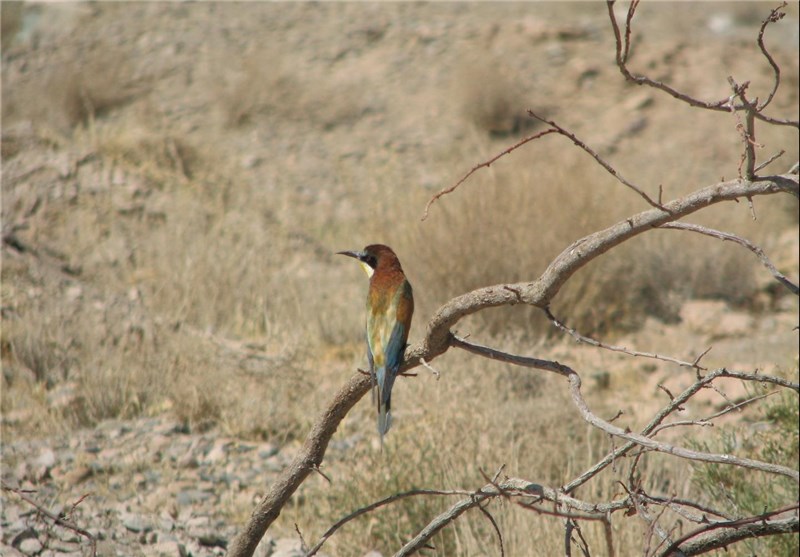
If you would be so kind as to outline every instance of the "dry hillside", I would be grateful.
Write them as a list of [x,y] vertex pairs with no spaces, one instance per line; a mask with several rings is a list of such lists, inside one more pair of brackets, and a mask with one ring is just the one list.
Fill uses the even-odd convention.
[[[65,512],[99,538],[101,555],[219,555],[247,517],[257,496],[295,454],[317,413],[357,366],[363,366],[364,274],[335,252],[381,241],[395,248],[414,287],[417,308],[409,342],[422,338],[426,321],[447,299],[481,285],[534,279],[571,241],[649,207],[563,137],[549,136],[513,152],[438,201],[422,222],[426,201],[474,166],[540,128],[525,112],[531,108],[569,128],[649,193],[672,198],[737,174],[742,149],[735,116],[693,109],[660,92],[626,84],[614,62],[614,44],[605,3],[163,3],[22,3],[2,2],[2,478],[5,485],[21,486],[46,508]],[[384,454],[378,448],[372,408],[366,397],[345,420],[329,449],[324,473],[304,483],[261,546],[262,555],[290,555],[300,532],[311,543],[344,513],[409,487],[475,489],[496,469],[558,486],[608,452],[610,440],[580,420],[561,381],[450,351],[416,377],[397,381],[396,420]],[[776,373],[797,382],[798,298],[782,290],[751,253],[734,244],[675,231],[658,231],[634,240],[583,268],[555,299],[554,313],[582,332],[629,347],[691,360],[709,348],[704,364]],[[773,73],[754,43],[760,23],[774,5],[763,3],[643,3],[637,14],[632,66],[705,100],[729,96],[728,75],[749,82],[752,95],[767,95]],[[692,382],[693,372],[663,361],[644,360],[574,344],[530,307],[484,311],[459,323],[459,332],[501,348],[567,363],[583,373],[593,410],[634,429],[660,407],[666,396]],[[779,269],[798,280],[798,203],[790,195],[773,195],[747,203],[728,203],[703,212],[695,221],[744,236],[762,247]],[[352,522],[323,547],[328,555],[390,554],[448,503],[419,497]],[[15,494],[2,492],[2,555],[78,555],[87,546],[76,533],[51,526]],[[507,505],[495,509],[508,555],[552,555],[562,551],[563,524]],[[769,27],[765,40],[782,70],[782,85],[770,111],[778,117],[798,119],[798,9],[793,2],[785,19]],[[476,512],[441,535],[431,555],[500,555],[491,524]],[[759,159],[786,150],[767,170],[783,174],[799,157],[795,128],[761,126]],[[645,469],[666,495],[692,493],[694,467],[654,459]],[[614,526],[619,555],[640,555],[644,526],[621,518]],[[763,408],[726,416],[722,428],[763,422]],[[709,415],[727,402],[711,390],[687,415]],[[616,492],[614,471],[586,497],[603,499]],[[736,381],[725,392],[736,401],[751,394]],[[602,529],[586,526],[588,542],[602,546]],[[707,442],[699,427],[681,442]]]

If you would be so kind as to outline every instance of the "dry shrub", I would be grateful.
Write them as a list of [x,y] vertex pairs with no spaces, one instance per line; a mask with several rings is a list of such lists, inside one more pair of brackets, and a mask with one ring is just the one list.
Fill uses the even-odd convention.
[[[242,57],[239,53],[219,56],[219,60],[215,65],[215,73],[233,75],[227,81],[214,80],[210,83],[215,89],[219,105],[223,111],[225,124],[235,127],[256,122],[260,123],[281,120],[296,124],[302,122],[310,123],[313,127],[328,129],[356,119],[368,109],[368,104],[361,85],[350,76],[339,77],[333,73],[323,82],[309,78],[298,70],[288,58],[273,46],[258,45]],[[231,72],[231,58],[239,61]]]
[[96,118],[102,117],[132,101],[147,88],[147,79],[141,78],[135,81],[129,52],[122,46],[102,40],[57,52],[60,60],[49,63],[42,70],[19,76],[11,88],[4,84],[3,116],[5,120],[30,119],[43,128],[51,127],[65,132],[77,125],[88,123]]
[[533,128],[535,121],[527,117],[528,98],[520,83],[514,79],[499,60],[490,59],[483,55],[474,53],[465,57],[456,73],[453,97],[459,100],[464,117],[479,129],[495,136],[502,136]]
[[[476,489],[488,483],[483,474],[491,476],[504,464],[503,474],[550,486],[560,486],[580,474],[612,448],[608,438],[582,421],[569,398],[563,379],[478,358],[453,350],[434,362],[441,375],[439,380],[420,368],[418,378],[399,380],[394,396],[395,422],[382,453],[378,451],[372,409],[366,397],[344,423],[332,444],[347,443],[346,454],[332,448],[325,460],[333,483],[311,480],[302,485],[297,495],[299,508],[279,519],[275,527],[289,535],[296,520],[307,541],[312,542],[331,524],[348,513],[390,495],[412,489]],[[374,549],[385,553],[407,541],[430,520],[464,496],[419,496],[402,500],[358,518],[334,534],[322,551],[336,555],[357,556]],[[506,555],[557,554],[563,550],[563,520],[541,516],[504,501],[493,501],[487,507],[502,529]],[[500,555],[493,527],[479,511],[471,510],[434,538],[432,555]],[[680,463],[645,459],[643,476],[650,486],[681,494],[686,486],[675,481]],[[614,470],[607,470],[591,484],[578,490],[575,496],[589,500],[609,500],[618,492],[617,480],[627,472],[627,459],[621,459]],[[615,545],[622,548],[637,547],[643,530],[627,525],[615,533]],[[591,547],[606,547],[600,525],[582,525]],[[601,415],[617,411],[600,396],[589,396],[593,409]],[[527,376],[533,376],[536,389],[516,391]],[[518,341],[499,341],[501,349],[519,349]],[[352,442],[364,436],[373,443]]]
[[4,50],[9,47],[16,36],[22,27],[23,11],[23,1],[4,1],[0,6],[0,37],[2,37],[2,47]]
[[[535,280],[554,257],[575,240],[611,225],[628,216],[650,208],[640,197],[613,179],[582,152],[557,141],[530,144],[488,169],[481,169],[452,194],[442,198],[433,205],[428,220],[409,231],[399,244],[400,254],[410,254],[410,267],[417,282],[425,285],[426,296],[440,304],[454,296],[485,285]],[[631,331],[651,315],[667,322],[676,321],[682,299],[715,298],[746,306],[757,294],[755,274],[763,271],[754,256],[737,245],[683,232],[655,231],[632,240],[593,261],[571,278],[553,302],[554,311],[571,325],[586,333]],[[784,207],[792,202],[780,197],[755,199],[759,220],[753,222],[746,205],[723,204],[686,220],[741,234],[757,243],[770,242],[794,220]],[[537,309],[516,307],[487,311],[460,324],[461,331],[475,326],[497,333],[516,327],[538,334],[550,327]],[[430,193],[424,196],[419,193],[410,201],[393,198],[389,201],[407,222],[418,219]],[[639,179],[644,183],[668,181],[669,175],[657,180],[646,175]],[[703,185],[685,184],[684,188]]]

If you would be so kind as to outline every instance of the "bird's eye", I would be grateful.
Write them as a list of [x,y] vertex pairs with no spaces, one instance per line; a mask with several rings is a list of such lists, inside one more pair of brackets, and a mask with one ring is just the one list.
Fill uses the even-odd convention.
[[367,255],[366,259],[365,257],[365,261],[372,269],[376,268],[377,264],[377,259],[375,256],[371,255]]

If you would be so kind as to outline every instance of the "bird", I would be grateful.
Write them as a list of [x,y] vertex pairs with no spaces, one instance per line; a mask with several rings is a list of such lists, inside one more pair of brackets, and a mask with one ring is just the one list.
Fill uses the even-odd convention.
[[366,305],[366,331],[367,353],[372,384],[372,402],[377,405],[378,416],[377,425],[381,444],[383,448],[383,438],[391,426],[391,395],[393,386],[400,367],[403,361],[414,308],[413,294],[411,285],[407,279],[396,254],[390,247],[380,244],[372,244],[359,251],[342,251],[336,253],[357,259],[369,278],[369,286]]

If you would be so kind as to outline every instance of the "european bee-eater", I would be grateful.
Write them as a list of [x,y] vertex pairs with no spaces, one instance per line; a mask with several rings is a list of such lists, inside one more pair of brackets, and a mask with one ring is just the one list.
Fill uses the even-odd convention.
[[367,246],[361,251],[345,251],[337,253],[352,257],[358,260],[370,279],[366,308],[367,312],[366,325],[367,354],[370,366],[370,373],[373,383],[373,405],[377,399],[378,418],[378,429],[382,445],[384,436],[391,426],[391,393],[394,382],[403,361],[414,307],[412,287],[406,278],[398,258],[392,249],[384,245],[377,244]]

